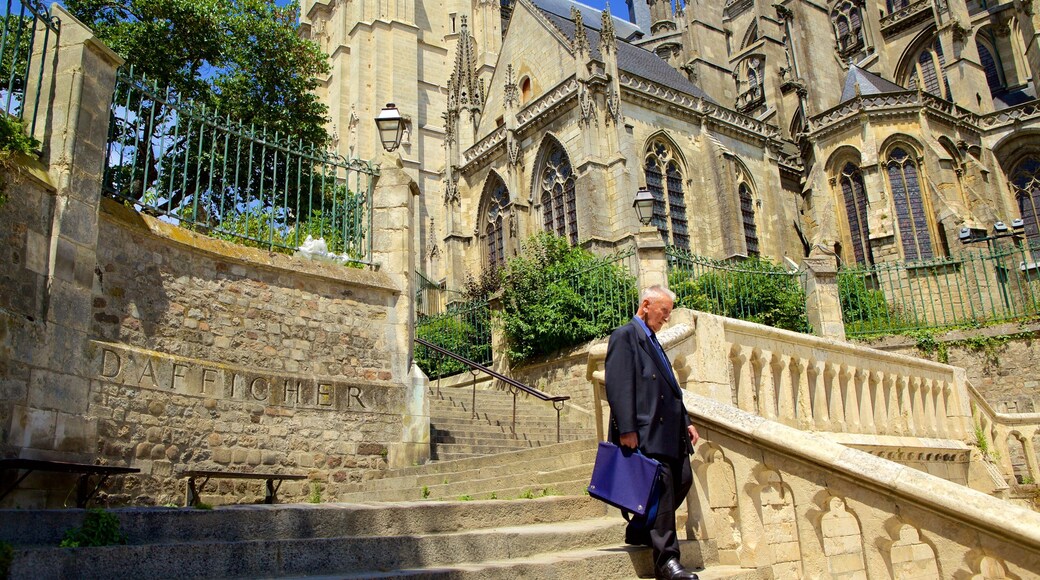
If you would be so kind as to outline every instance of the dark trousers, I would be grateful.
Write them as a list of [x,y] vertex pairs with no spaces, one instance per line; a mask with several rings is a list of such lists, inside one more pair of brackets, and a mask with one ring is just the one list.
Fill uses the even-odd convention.
[[653,526],[649,531],[629,529],[626,533],[626,537],[630,543],[649,544],[653,549],[655,566],[660,567],[671,559],[678,558],[680,554],[676,528],[675,512],[685,499],[692,486],[692,470],[688,456],[673,458],[656,455],[649,455],[662,463],[662,487],[657,516]]

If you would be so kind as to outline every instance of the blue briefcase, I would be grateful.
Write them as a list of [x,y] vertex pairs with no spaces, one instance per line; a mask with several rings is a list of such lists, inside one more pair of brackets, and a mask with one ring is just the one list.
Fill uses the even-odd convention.
[[632,513],[632,519],[650,527],[655,519],[660,492],[660,478],[662,467],[658,461],[643,455],[638,451],[620,447],[608,442],[600,442],[588,492],[593,497],[620,509],[627,520]]

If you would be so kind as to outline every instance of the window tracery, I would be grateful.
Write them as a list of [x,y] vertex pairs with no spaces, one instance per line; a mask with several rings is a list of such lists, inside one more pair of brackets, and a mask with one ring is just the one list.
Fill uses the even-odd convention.
[[865,45],[862,28],[862,20],[858,3],[851,0],[846,0],[838,3],[832,10],[831,19],[837,42],[839,54],[844,57],[853,54],[862,49]]
[[509,201],[509,193],[504,182],[499,176],[493,174],[485,187],[486,204],[483,218],[484,224],[482,233],[484,237],[485,263],[492,268],[505,266],[504,239],[504,213]]
[[685,197],[683,187],[684,173],[673,147],[663,139],[657,139],[652,142],[647,150],[644,167],[647,187],[654,197],[653,216],[653,224],[659,231],[666,244],[670,244],[686,250],[690,250],[688,223],[686,213]]
[[932,43],[923,48],[917,55],[908,74],[907,87],[911,89],[917,89],[920,83],[922,90],[944,99],[950,99],[950,88],[945,69],[946,64],[941,44],[937,38]]
[[886,169],[894,203],[898,229],[905,260],[920,260],[934,258],[934,251],[925,206],[920,191],[917,161],[901,147],[896,147],[891,152],[886,163]]
[[862,172],[858,166],[850,162],[843,167],[839,180],[844,202],[847,221],[852,244],[853,256],[856,263],[861,264],[873,264],[873,257],[870,242],[867,212],[867,197]]
[[1024,223],[1025,234],[1030,243],[1034,245],[1040,242],[1040,158],[1033,156],[1029,156],[1015,167],[1011,175],[1012,188]]
[[544,230],[569,239],[572,245],[576,245],[578,241],[575,180],[569,158],[559,143],[555,143],[545,157],[540,175],[541,200]]

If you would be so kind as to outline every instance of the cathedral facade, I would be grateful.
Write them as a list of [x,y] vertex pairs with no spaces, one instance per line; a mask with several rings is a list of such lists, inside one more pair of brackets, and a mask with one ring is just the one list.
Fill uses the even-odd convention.
[[796,263],[812,253],[834,254],[844,265],[937,259],[959,251],[961,232],[977,235],[999,221],[1021,220],[1025,238],[1040,245],[1040,109],[1034,82],[1040,67],[1040,15],[1036,0],[841,0],[824,3],[801,0],[631,0],[603,13],[569,0],[458,0],[433,3],[416,0],[304,0],[303,31],[332,56],[333,70],[323,87],[340,153],[374,158],[378,144],[372,120],[385,102],[395,102],[409,121],[401,156],[422,190],[421,231],[416,233],[423,273],[454,288],[485,268],[502,265],[534,232],[551,231],[599,252],[630,246],[640,226],[632,206],[635,192],[645,187],[655,195],[654,223],[667,245],[717,259],[757,255]]

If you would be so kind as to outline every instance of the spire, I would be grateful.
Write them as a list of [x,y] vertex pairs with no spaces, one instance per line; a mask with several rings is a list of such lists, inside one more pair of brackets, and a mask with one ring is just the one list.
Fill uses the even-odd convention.
[[601,51],[605,53],[611,53],[616,52],[616,33],[608,2],[606,8],[602,13],[600,33],[601,37],[600,42]]
[[462,16],[454,68],[449,79],[448,87],[449,93],[449,103],[453,103],[464,109],[479,110],[484,102],[483,88],[476,70],[476,45],[469,32],[467,17]]
[[575,25],[575,34],[573,42],[573,50],[579,55],[588,55],[590,49],[581,13],[575,6],[571,6],[571,19]]

